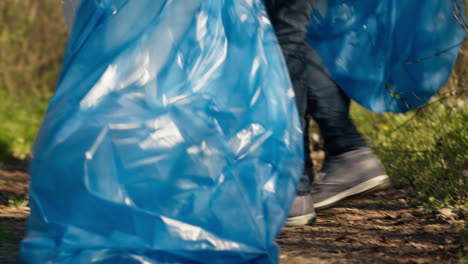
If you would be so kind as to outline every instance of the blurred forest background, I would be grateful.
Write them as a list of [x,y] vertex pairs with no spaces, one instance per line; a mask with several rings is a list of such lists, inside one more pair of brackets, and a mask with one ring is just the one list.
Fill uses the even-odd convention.
[[[352,116],[384,164],[397,187],[411,187],[413,196],[430,211],[448,207],[468,219],[468,103],[467,99],[468,83],[468,41],[465,42],[451,80],[431,102],[425,107],[406,114],[391,114],[377,115],[353,104]],[[52,96],[61,66],[61,61],[68,36],[59,0],[0,0],[0,168],[24,166],[30,154],[31,147],[47,107],[48,101]],[[467,238],[468,232],[466,220],[463,229]],[[464,3],[468,8],[468,0]]]

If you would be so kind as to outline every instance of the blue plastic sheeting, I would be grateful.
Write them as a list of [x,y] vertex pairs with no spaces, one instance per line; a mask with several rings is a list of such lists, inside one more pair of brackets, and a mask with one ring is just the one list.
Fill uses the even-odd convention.
[[302,136],[292,88],[282,56],[262,2],[258,0],[192,0],[188,1],[152,0],[84,0],[80,6],[66,53],[58,86],[35,144],[31,170],[30,206],[31,212],[26,237],[21,245],[21,260],[27,263],[278,263],[278,249],[275,240],[288,215],[302,167]]
[[309,28],[308,40],[321,56],[334,79],[349,96],[365,107],[376,112],[405,112],[420,106],[427,102],[447,81],[456,60],[459,48],[465,36],[463,26],[465,19],[462,0],[317,0],[311,24]]

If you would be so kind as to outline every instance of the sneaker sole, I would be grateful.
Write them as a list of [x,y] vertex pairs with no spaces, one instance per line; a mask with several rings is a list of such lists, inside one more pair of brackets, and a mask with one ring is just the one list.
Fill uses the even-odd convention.
[[389,177],[386,175],[382,175],[373,178],[367,181],[362,183],[342,192],[335,195],[323,201],[313,204],[315,209],[315,210],[328,208],[340,202],[345,199],[358,195],[365,194],[390,187],[391,183]]
[[316,213],[314,212],[312,213],[300,216],[292,217],[288,218],[285,224],[285,226],[289,227],[298,226],[309,225],[314,223],[316,219]]

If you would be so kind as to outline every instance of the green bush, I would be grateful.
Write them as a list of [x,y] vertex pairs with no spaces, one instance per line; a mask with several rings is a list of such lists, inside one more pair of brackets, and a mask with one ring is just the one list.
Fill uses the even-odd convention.
[[438,208],[449,205],[460,206],[466,205],[468,192],[468,130],[468,106],[465,97],[460,95],[455,98],[450,95],[438,96],[429,105],[416,111],[405,114],[392,114],[376,115],[354,104],[352,113],[353,117],[361,131],[366,137],[386,168],[394,183],[398,186],[411,186],[415,190],[414,196],[425,203],[430,208]]
[[29,154],[31,146],[45,111],[48,100],[53,90],[58,76],[63,53],[67,39],[67,33],[62,13],[60,1],[50,0],[1,0],[0,5],[0,136],[0,164],[10,163],[16,159],[23,159]]

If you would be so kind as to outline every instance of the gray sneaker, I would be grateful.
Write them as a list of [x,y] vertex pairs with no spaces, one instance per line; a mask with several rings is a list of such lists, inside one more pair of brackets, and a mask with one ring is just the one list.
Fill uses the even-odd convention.
[[312,199],[310,194],[305,195],[296,196],[294,200],[293,205],[291,209],[290,214],[286,222],[285,226],[295,226],[308,225],[313,223],[316,219],[316,214],[313,205]]
[[332,206],[347,198],[357,195],[366,193],[386,188],[391,185],[390,179],[370,148],[363,148],[351,151],[326,159],[323,169],[317,176],[311,190],[311,195],[315,209],[324,209]]

